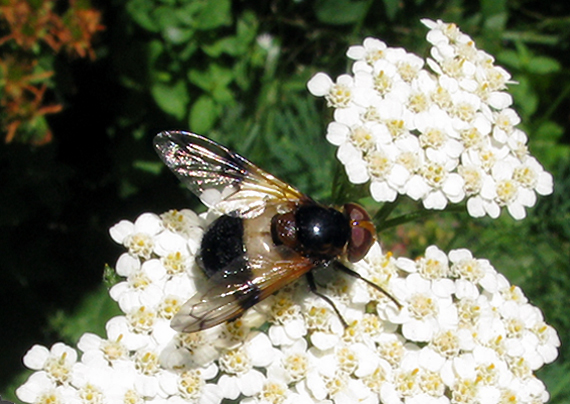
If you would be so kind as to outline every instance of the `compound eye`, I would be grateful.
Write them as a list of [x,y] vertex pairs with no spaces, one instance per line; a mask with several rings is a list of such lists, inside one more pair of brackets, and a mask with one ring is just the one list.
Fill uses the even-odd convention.
[[360,206],[356,204],[350,203],[344,205],[345,214],[348,216],[350,222],[351,234],[347,250],[347,259],[351,262],[356,262],[361,260],[368,252],[375,240],[376,233],[375,228],[367,212]]
[[357,262],[364,258],[364,257],[368,252],[373,243],[375,238],[373,234],[367,229],[360,227],[353,227],[351,231],[351,238],[348,245],[347,256],[349,262]]

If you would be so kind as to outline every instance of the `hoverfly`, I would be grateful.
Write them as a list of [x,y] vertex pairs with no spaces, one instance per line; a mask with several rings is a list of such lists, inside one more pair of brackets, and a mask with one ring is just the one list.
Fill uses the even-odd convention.
[[396,301],[380,287],[365,279],[341,262],[357,262],[365,256],[375,239],[375,228],[367,212],[357,204],[347,203],[340,210],[320,204],[291,186],[269,174],[238,154],[203,136],[181,131],[165,131],[155,136],[154,145],[160,157],[185,185],[209,207],[213,207],[222,214],[205,231],[195,260],[208,279],[205,289],[197,293],[183,305],[171,322],[171,327],[178,331],[190,333],[206,329],[238,317],[247,309],[302,276],[306,274],[310,289],[332,306],[343,323],[345,323],[334,303],[326,296],[318,292],[311,270],[317,267],[333,267],[361,279],[384,293],[398,305]]

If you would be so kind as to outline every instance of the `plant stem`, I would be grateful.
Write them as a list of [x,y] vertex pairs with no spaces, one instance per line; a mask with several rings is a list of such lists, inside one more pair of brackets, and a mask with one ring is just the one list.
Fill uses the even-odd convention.
[[401,199],[398,196],[395,201],[385,203],[382,207],[374,216],[372,220],[377,228],[383,228],[387,217],[391,214],[398,205]]
[[[375,220],[374,222],[376,226],[379,232],[388,229],[392,227],[398,226],[409,222],[423,219],[442,213],[448,213],[463,212],[465,207],[461,206],[454,205],[454,206],[447,207],[445,211],[431,210],[420,210],[408,213],[402,215],[389,220],[384,220],[378,224]],[[375,219],[379,215],[375,215]],[[379,213],[385,209],[383,208]]]

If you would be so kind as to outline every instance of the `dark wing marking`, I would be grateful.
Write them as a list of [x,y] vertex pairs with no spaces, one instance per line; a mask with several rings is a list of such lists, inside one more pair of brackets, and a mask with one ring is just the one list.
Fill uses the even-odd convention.
[[298,255],[295,259],[272,262],[264,257],[258,257],[248,261],[242,257],[234,260],[223,270],[218,272],[208,280],[204,291],[199,292],[184,304],[171,321],[171,327],[180,332],[190,333],[206,329],[236,318],[247,309],[301,276],[311,270],[315,266],[310,260]]
[[290,202],[294,203],[309,199],[296,189],[259,168],[245,158],[221,145],[205,137],[188,132],[178,131],[166,131],[157,135],[154,140],[154,145],[159,155],[164,162],[192,192],[198,196],[207,207],[214,208],[223,214],[230,214],[245,218],[255,217],[262,213],[267,204]]

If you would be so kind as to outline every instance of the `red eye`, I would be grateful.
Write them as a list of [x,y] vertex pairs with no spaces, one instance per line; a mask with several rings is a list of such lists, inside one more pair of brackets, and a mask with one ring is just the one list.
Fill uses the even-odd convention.
[[375,240],[376,234],[375,228],[367,212],[359,205],[352,203],[344,204],[345,213],[349,219],[351,230],[351,237],[348,244],[347,253],[347,257],[350,262],[356,262],[362,259],[367,253]]

